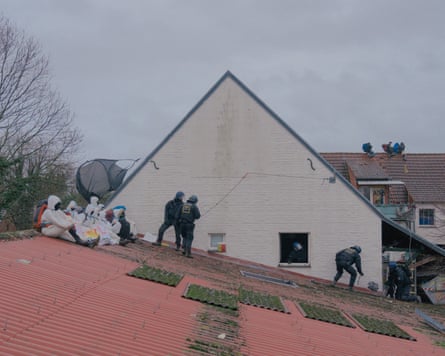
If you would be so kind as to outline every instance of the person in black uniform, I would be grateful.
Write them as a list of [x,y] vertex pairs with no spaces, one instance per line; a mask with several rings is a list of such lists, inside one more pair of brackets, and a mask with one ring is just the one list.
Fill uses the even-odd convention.
[[398,300],[410,302],[420,302],[421,298],[415,295],[411,295],[410,292],[412,282],[411,277],[411,272],[406,264],[399,265],[399,263],[395,269],[395,284],[397,287],[395,294],[395,298]]
[[[349,289],[351,292],[354,285],[357,276],[357,272],[362,276],[364,275],[362,271],[361,260],[360,254],[361,250],[360,246],[353,246],[337,252],[335,262],[336,260],[336,265],[337,271],[332,285],[335,286],[336,282],[340,279],[342,275],[344,270],[345,270],[350,274]],[[355,264],[356,270],[351,266]]]
[[189,258],[193,258],[191,255],[191,250],[192,242],[194,238],[194,230],[195,226],[194,221],[200,218],[200,213],[199,209],[197,205],[198,199],[196,195],[191,195],[188,199],[182,206],[178,213],[177,217],[180,225],[181,234],[183,238],[183,250],[182,254]]
[[394,298],[396,290],[397,270],[397,266],[396,262],[391,261],[388,265],[389,269],[388,278],[386,282],[385,281],[385,285],[387,288],[385,295],[385,296],[389,296],[390,298]]
[[184,193],[182,191],[178,191],[176,194],[174,199],[169,201],[165,206],[164,213],[164,221],[162,225],[161,225],[159,229],[157,241],[152,244],[156,246],[160,246],[162,242],[164,233],[169,227],[173,225],[175,230],[175,236],[176,250],[179,251],[181,244],[181,238],[179,224],[177,220],[178,211],[180,210],[183,204]]
[[292,249],[288,256],[288,264],[302,262],[304,262],[303,249],[302,245],[298,242],[294,242],[292,245],[293,248]]

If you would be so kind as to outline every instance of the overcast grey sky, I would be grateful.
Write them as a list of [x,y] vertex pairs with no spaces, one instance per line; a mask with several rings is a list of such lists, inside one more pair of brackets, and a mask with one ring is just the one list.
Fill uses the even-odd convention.
[[445,1],[439,0],[371,0],[367,1],[353,0],[224,0],[0,0],[0,12],[41,44],[44,53],[49,56],[54,85],[75,114],[75,122],[85,136],[81,161],[97,158],[143,158],[151,152],[220,78],[228,69],[236,76],[316,150],[322,152],[359,152],[363,142],[370,141],[379,153],[382,143],[404,141],[408,152],[445,152],[443,136],[445,126]]

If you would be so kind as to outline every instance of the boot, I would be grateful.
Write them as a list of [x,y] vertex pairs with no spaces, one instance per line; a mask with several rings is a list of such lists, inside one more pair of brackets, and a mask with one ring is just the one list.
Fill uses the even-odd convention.
[[191,256],[191,247],[187,247],[186,253],[186,257],[189,258],[193,258],[193,256]]
[[126,246],[129,242],[129,240],[124,239],[120,239],[119,244],[121,246]]
[[85,241],[83,240],[79,237],[74,229],[70,229],[69,231],[70,235],[74,238],[76,244],[78,244],[82,246],[86,246],[89,247],[89,241]]
[[99,238],[95,238],[97,239],[90,240],[87,242],[87,246],[91,248],[93,248],[97,246],[99,242]]

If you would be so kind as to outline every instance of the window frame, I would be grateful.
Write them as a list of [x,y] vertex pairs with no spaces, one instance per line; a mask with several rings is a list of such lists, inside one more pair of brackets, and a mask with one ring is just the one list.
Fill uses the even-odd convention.
[[[311,262],[310,257],[310,233],[306,232],[303,233],[299,232],[281,232],[278,234],[279,242],[279,261],[278,266],[283,267],[309,267]],[[304,254],[304,261],[300,262],[294,262],[288,263],[287,260],[288,256],[292,248],[292,244],[295,242],[299,242],[303,246]]]
[[[209,237],[209,246],[208,251],[218,251],[218,244],[221,243],[225,243],[225,233],[208,233]],[[220,237],[221,239],[221,240],[216,242],[215,244],[212,239],[216,237]]]
[[[419,208],[419,214],[418,223],[419,227],[426,227],[435,226],[435,209],[433,208]],[[429,214],[426,213],[428,212]]]

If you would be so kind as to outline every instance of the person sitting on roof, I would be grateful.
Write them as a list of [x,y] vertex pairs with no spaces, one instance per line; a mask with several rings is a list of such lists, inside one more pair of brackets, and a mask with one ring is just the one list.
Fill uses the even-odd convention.
[[114,217],[112,210],[101,210],[94,224],[90,224],[89,226],[97,230],[100,236],[99,246],[108,245],[112,245],[119,244],[121,238],[116,234],[119,232],[120,226],[116,231],[113,225]]
[[71,200],[67,206],[65,210],[65,213],[71,216],[75,222],[76,223],[82,223],[85,219],[85,215],[82,211],[83,209],[79,206],[77,204],[74,200]]
[[392,145],[392,141],[389,141],[388,144],[382,144],[382,147],[384,151],[385,152],[389,155],[392,156],[394,153]]
[[119,232],[117,232],[117,234],[120,238],[119,244],[123,246],[124,246],[130,242],[135,243],[137,239],[137,238],[132,235],[131,232],[131,227],[130,222],[126,219],[125,210],[126,209],[121,208],[113,210],[114,215],[117,220],[115,223],[117,228],[118,225],[119,227]]
[[366,142],[368,143],[364,143],[362,146],[363,151],[368,154],[369,157],[374,157],[375,155],[375,154],[372,149],[372,146],[370,142]]
[[90,198],[90,201],[88,205],[87,205],[85,209],[86,221],[89,224],[94,224],[97,218],[96,214],[98,209],[99,205],[98,206],[99,197],[93,194]]
[[396,154],[401,154],[402,156],[404,149],[405,151],[405,144],[402,142],[400,142],[400,144],[396,142],[393,147],[393,152]]
[[76,232],[74,220],[61,209],[61,202],[60,198],[54,195],[50,195],[48,198],[48,208],[43,212],[42,219],[42,233],[47,236],[52,237],[58,237],[65,240],[76,243],[83,246],[95,247],[100,239],[82,240]]

